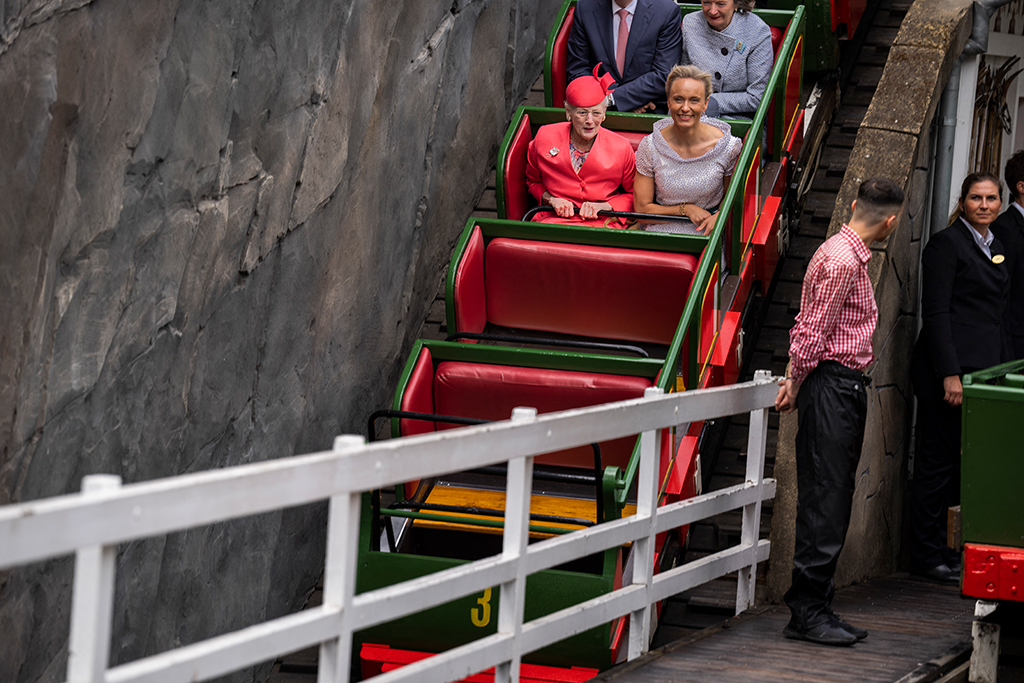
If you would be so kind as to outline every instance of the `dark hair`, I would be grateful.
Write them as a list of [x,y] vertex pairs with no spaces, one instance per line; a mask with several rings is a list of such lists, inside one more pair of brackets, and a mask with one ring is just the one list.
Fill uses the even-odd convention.
[[1024,180],[1024,148],[1014,153],[1006,163],[1004,171],[1004,177],[1008,187],[1011,196],[1018,199],[1021,194],[1017,189],[1017,184]]
[[704,85],[705,95],[705,100],[709,98],[712,93],[712,80],[710,74],[696,66],[692,65],[678,65],[674,66],[667,77],[665,88],[667,97],[669,97],[672,84],[677,80],[682,79],[690,79],[699,81]]
[[1000,199],[1002,199],[1002,183],[998,177],[992,173],[988,172],[976,172],[968,175],[964,180],[961,187],[958,203],[948,220],[947,226],[951,225],[961,216],[963,204],[970,190],[975,184],[988,181],[992,182],[997,186]]
[[754,0],[734,0],[735,11],[742,13],[749,12],[754,9]]
[[898,214],[904,202],[904,190],[889,178],[875,177],[864,181],[858,188],[856,213],[858,217],[870,224],[876,224],[886,220],[890,216]]

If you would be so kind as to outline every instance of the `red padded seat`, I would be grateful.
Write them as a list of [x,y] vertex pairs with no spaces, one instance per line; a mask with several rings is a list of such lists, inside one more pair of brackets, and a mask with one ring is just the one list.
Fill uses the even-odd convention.
[[692,254],[658,252],[609,247],[497,238],[487,246],[485,261],[486,303],[487,320],[501,326],[592,337],[663,344],[670,343],[683,312],[698,258]]
[[567,45],[573,22],[575,7],[570,7],[566,15],[565,19],[556,36],[552,49],[551,78],[552,84],[552,107],[563,107],[567,82]]
[[[508,420],[514,407],[535,407],[540,414],[641,397],[645,389],[653,385],[650,380],[636,377],[539,368],[493,365],[475,363],[446,361],[439,363],[434,378],[434,400],[437,413],[493,420]],[[590,469],[593,465],[593,450],[588,447],[581,447],[537,457],[540,463]],[[601,444],[603,465],[626,467],[636,441],[635,437],[626,437]],[[439,424],[438,429],[453,428],[449,425]]]
[[528,146],[533,137],[529,116],[524,115],[521,120],[508,147],[505,161],[504,176],[502,180],[505,199],[505,218],[511,220],[521,220],[523,216],[535,203],[527,188],[526,177]]
[[457,268],[455,277],[454,290],[457,294],[454,298],[454,307],[456,330],[451,331],[478,333],[484,330],[487,320],[485,304],[484,257],[485,248],[481,228],[477,225],[473,229]]
[[[432,382],[433,374],[432,356],[428,349],[423,348],[403,393],[400,406],[401,410],[431,414],[435,412],[434,406]],[[432,432],[435,428],[433,422],[418,420],[401,419],[400,424],[400,435],[407,436]]]

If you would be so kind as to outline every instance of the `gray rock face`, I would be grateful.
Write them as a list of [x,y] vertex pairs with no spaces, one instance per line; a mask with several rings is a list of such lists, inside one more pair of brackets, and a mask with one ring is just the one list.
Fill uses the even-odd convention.
[[[557,3],[540,0],[267,1],[7,0],[0,13],[0,505],[77,491],[83,474],[118,473],[127,483],[325,449],[337,433],[362,432],[364,416],[387,400],[456,237],[483,185],[513,107],[536,77]],[[123,662],[294,611],[323,567],[324,507],[314,505],[127,545],[119,551],[112,664]],[[72,564],[65,558],[0,574],[0,680],[15,682],[64,678]]]

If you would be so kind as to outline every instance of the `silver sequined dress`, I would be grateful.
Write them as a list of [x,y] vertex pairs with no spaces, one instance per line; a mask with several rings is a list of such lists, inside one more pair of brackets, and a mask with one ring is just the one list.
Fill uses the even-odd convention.
[[[685,160],[673,150],[662,135],[662,130],[673,123],[671,117],[655,122],[653,132],[642,140],[636,152],[636,165],[637,173],[654,178],[656,203],[668,206],[678,205],[685,201],[709,210],[718,206],[724,195],[724,178],[731,174],[742,147],[742,140],[731,135],[729,125],[718,119],[702,117],[701,121],[725,132],[713,148],[700,157]],[[692,223],[687,222],[645,223],[646,231],[699,234]]]

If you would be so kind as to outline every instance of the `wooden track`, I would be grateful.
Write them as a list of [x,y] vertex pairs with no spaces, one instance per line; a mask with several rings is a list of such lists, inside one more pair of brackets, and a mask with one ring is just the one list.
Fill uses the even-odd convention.
[[974,601],[960,598],[957,588],[890,576],[839,590],[833,606],[839,614],[852,623],[870,630],[869,638],[851,647],[831,647],[783,638],[782,630],[790,618],[786,606],[771,606],[752,611],[653,652],[640,659],[611,670],[593,680],[618,683],[699,683],[800,682],[845,681],[889,683],[932,680],[928,675],[968,657]]

